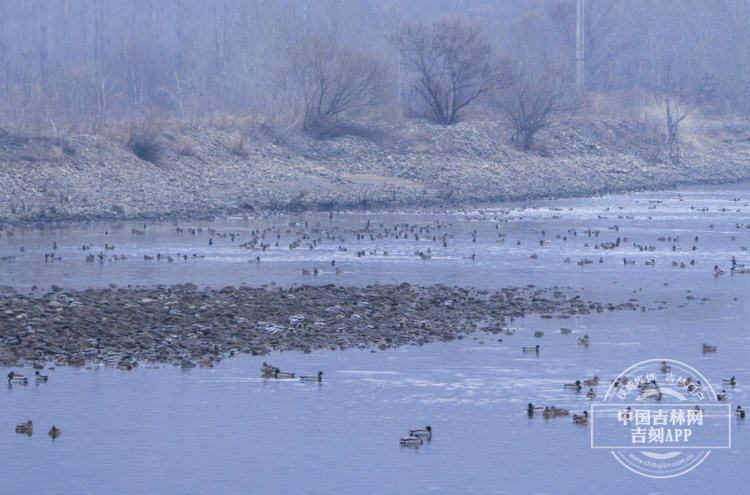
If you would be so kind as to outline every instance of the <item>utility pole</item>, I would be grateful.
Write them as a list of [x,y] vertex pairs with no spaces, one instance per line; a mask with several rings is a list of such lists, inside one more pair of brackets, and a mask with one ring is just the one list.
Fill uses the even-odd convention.
[[584,54],[585,31],[584,26],[585,13],[584,6],[584,0],[577,0],[576,23],[576,73],[577,83],[580,91],[584,91],[584,65],[585,61]]

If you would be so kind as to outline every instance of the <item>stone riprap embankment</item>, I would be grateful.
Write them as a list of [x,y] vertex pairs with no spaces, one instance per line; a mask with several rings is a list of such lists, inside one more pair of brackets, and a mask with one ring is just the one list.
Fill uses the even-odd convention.
[[[359,288],[329,286],[304,286],[280,289],[226,287],[220,290],[200,289],[191,284],[149,288],[64,291],[56,286],[49,294],[24,296],[7,287],[0,290],[0,327],[3,333],[0,345],[0,360],[4,366],[31,364],[41,368],[52,363],[81,364],[103,361],[128,366],[137,360],[167,362],[189,366],[194,362],[237,352],[261,355],[277,350],[296,350],[306,352],[318,349],[381,349],[459,339],[472,332],[483,331],[512,336],[514,318],[535,314],[550,320],[550,331],[557,331],[570,316],[596,311],[645,309],[633,301],[619,304],[584,301],[570,288],[507,288],[495,293],[443,286],[421,287],[404,283],[400,285],[378,285]],[[511,337],[519,347],[543,342],[528,335]]]
[[670,159],[668,148],[641,123],[618,121],[604,121],[558,124],[539,134],[535,150],[526,153],[515,148],[497,122],[468,122],[446,128],[419,121],[370,123],[352,133],[324,141],[294,133],[282,133],[262,124],[229,130],[168,128],[163,130],[146,151],[140,150],[141,159],[119,139],[88,135],[31,139],[0,132],[0,223],[17,223],[119,219],[194,218],[272,210],[320,210],[416,207],[592,195],[627,191],[667,189],[683,184],[731,183],[750,180],[750,146],[747,125],[706,124],[699,139],[684,135],[677,160]]

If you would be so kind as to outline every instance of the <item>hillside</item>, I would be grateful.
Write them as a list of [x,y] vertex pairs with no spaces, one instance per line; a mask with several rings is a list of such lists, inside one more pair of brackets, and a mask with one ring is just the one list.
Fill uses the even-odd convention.
[[419,121],[404,121],[396,123],[374,123],[350,129],[349,134],[328,140],[318,140],[295,133],[281,133],[259,123],[240,130],[169,128],[160,132],[139,159],[118,137],[82,135],[57,139],[19,137],[6,132],[0,135],[0,221],[12,224],[32,222],[205,217],[267,210],[368,209],[470,204],[553,197],[585,196],[623,191],[668,189],[681,184],[728,183],[750,180],[750,145],[748,127],[742,124],[705,124],[700,137],[685,138],[679,162],[673,163],[665,149],[657,156],[655,142],[648,139],[644,125],[634,122],[604,121],[558,124],[541,133],[534,150],[526,154],[516,149],[497,123],[469,122],[446,128]]

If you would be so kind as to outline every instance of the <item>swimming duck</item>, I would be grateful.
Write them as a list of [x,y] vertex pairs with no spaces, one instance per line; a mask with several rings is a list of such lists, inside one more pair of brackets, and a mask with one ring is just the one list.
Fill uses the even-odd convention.
[[553,418],[555,415],[554,410],[553,412],[549,406],[548,406],[544,408],[543,412],[543,416],[546,418]]
[[717,399],[718,401],[722,401],[727,400],[728,396],[725,390],[721,390],[723,391],[718,394],[717,395]]
[[37,370],[35,373],[35,379],[38,381],[46,381],[48,380],[48,376],[46,375],[41,375],[39,371]]
[[714,353],[718,350],[716,346],[711,346],[705,344],[705,342],[702,346],[703,353]]
[[10,338],[5,341],[6,344],[11,345],[17,345],[21,343],[22,341],[21,337],[18,335],[15,336]]
[[662,361],[661,366],[661,372],[665,374],[670,373],[671,371],[671,367],[664,361]]
[[54,426],[49,430],[48,435],[52,437],[53,439],[59,437],[61,434],[61,430]]
[[589,392],[586,395],[587,398],[593,399],[596,397],[596,393],[593,390],[593,388],[590,388]]
[[555,417],[561,416],[565,416],[569,415],[569,411],[565,409],[559,409],[554,406],[551,406],[550,409],[554,414]]
[[652,259],[651,261],[646,261],[645,263],[646,265],[655,266],[655,260]]
[[311,381],[322,382],[322,377],[325,374],[321,371],[319,371],[317,375],[318,376],[301,376],[300,380],[305,381]]
[[295,377],[295,373],[286,372],[282,372],[277,368],[274,373],[274,378],[279,379],[284,379],[293,378]]
[[9,385],[13,383],[26,384],[28,383],[28,379],[22,375],[15,374],[12,370],[7,376]]
[[697,415],[701,415],[701,416],[705,414],[705,411],[702,409],[697,405],[696,405],[695,409],[693,412],[693,414]]
[[432,430],[430,426],[427,426],[423,429],[418,429],[410,430],[409,432],[410,436],[421,438],[431,439],[432,434]]
[[735,414],[741,418],[745,418],[746,414],[744,410],[738,405],[735,411]]
[[269,365],[265,362],[264,361],[261,367],[261,370],[263,374],[274,374],[277,369],[276,367]]
[[598,376],[596,376],[591,380],[584,380],[583,385],[593,387],[593,386],[597,386],[599,385],[599,381]]
[[582,415],[575,415],[574,414],[573,419],[576,424],[587,424],[588,420],[588,415],[587,411],[583,411]]
[[724,379],[721,381],[727,383],[730,385],[734,386],[736,385],[736,381],[734,376],[733,376],[729,379]]
[[29,422],[19,424],[15,428],[16,433],[24,433],[30,435],[33,433],[33,424],[31,420],[27,421]]
[[725,271],[721,269],[716,265],[715,266],[715,271],[716,275],[721,275],[726,274],[726,271]]
[[564,385],[564,389],[570,389],[580,391],[582,388],[580,381],[581,380],[575,380],[577,381],[573,384],[566,384]]
[[534,352],[539,353],[540,346],[538,345],[535,346],[537,347],[524,347],[522,348],[522,352]]
[[414,436],[408,436],[410,437],[402,438],[400,440],[400,446],[414,447],[418,447],[422,445],[423,443],[422,439],[418,437]]
[[588,346],[590,343],[590,339],[588,335],[586,335],[582,338],[579,338],[577,342],[580,345]]
[[527,412],[530,416],[537,412],[539,412],[543,410],[544,409],[540,406],[536,406],[536,407],[531,403],[529,403],[527,408]]

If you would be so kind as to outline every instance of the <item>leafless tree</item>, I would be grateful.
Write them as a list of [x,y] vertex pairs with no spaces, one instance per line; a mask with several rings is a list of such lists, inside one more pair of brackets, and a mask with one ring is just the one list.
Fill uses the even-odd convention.
[[496,81],[497,73],[491,62],[492,49],[480,26],[476,24],[467,24],[460,17],[454,16],[441,19],[428,26],[421,24],[408,24],[402,29],[398,42],[400,52],[406,65],[415,75],[413,88],[429,109],[430,116],[437,122],[443,125],[452,125],[458,121],[464,108],[481,95],[488,91]]
[[386,65],[375,55],[368,53],[358,53],[341,46],[334,42],[315,36],[297,45],[291,56],[291,74],[301,94],[304,106],[303,130],[321,135],[325,135],[338,124],[359,114],[382,102],[387,88],[388,74]]
[[575,110],[580,104],[580,99],[575,88],[574,80],[569,70],[564,67],[545,65],[536,69],[516,63],[506,85],[491,95],[492,105],[499,114],[501,123],[514,132],[514,142],[519,142],[524,150],[530,150],[536,133],[551,124],[557,116]]
[[670,53],[662,65],[657,83],[654,87],[654,96],[656,100],[664,110],[667,124],[668,140],[677,142],[679,124],[696,109],[714,99],[718,94],[718,87],[713,74],[706,73],[699,78],[689,73],[681,75],[678,70],[674,54]]

